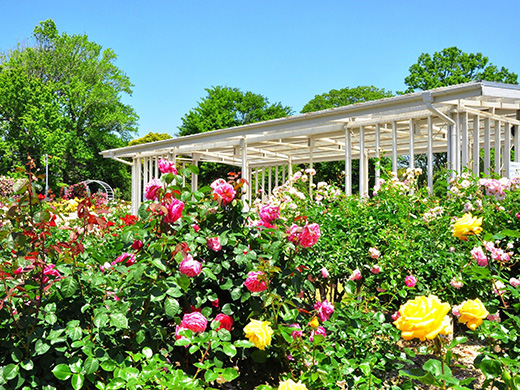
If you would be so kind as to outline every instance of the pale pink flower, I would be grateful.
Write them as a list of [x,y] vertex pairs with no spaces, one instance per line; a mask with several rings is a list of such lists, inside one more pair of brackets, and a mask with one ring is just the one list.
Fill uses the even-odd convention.
[[401,315],[399,311],[395,312],[391,317],[395,322],[398,318],[400,318]]
[[312,176],[314,176],[316,174],[316,170],[312,168],[309,168],[305,170],[306,173]]
[[101,273],[102,272],[104,272],[112,267],[112,266],[109,262],[105,262],[104,264],[100,266]]
[[362,275],[360,270],[359,269],[355,269],[349,277],[349,280],[354,281],[360,280],[362,279]]
[[230,203],[234,199],[236,192],[232,185],[226,182],[222,179],[218,179],[211,184],[211,188],[213,189],[213,199],[218,201],[219,204],[224,206]]
[[516,288],[516,287],[520,286],[520,279],[516,278],[511,278],[509,281],[509,282],[511,285],[511,286]]
[[179,269],[180,273],[185,275],[189,277],[194,277],[199,275],[201,271],[202,267],[202,265],[199,261],[192,259],[194,258],[190,255],[192,254],[187,254],[187,255],[182,261],[179,266]]
[[333,312],[334,312],[334,308],[333,304],[332,304],[326,300],[325,300],[321,302],[319,302],[319,301],[315,303],[314,308],[317,312],[318,317],[319,317],[321,322],[327,321],[330,317]]
[[498,310],[495,314],[489,314],[487,318],[489,321],[500,322],[501,322],[501,320],[500,315]]
[[455,288],[458,289],[462,288],[463,286],[463,282],[455,278],[452,278],[450,282],[450,285]]
[[409,275],[405,278],[405,282],[406,286],[410,288],[414,288],[417,282],[417,280],[413,275]]
[[222,248],[222,247],[219,241],[219,237],[218,236],[216,237],[208,237],[206,241],[208,248],[216,252],[220,251]]
[[456,252],[454,251],[456,250],[455,247],[450,247],[449,250],[450,253]]
[[231,331],[231,329],[233,325],[233,318],[230,316],[222,313],[218,313],[213,322],[219,322],[220,324],[216,330],[225,329],[229,331]]
[[279,206],[271,205],[272,204],[267,204],[263,206],[262,206],[259,212],[259,215],[262,221],[266,222],[269,224],[271,224],[278,219],[280,219],[280,210]]
[[170,160],[163,159],[159,159],[158,166],[160,172],[164,174],[168,173],[172,173],[177,176],[177,170],[174,163],[169,161]]
[[[488,259],[484,253],[481,247],[474,247],[470,252],[472,256],[476,261],[478,265],[483,267],[488,265]],[[490,244],[493,245],[493,243]],[[493,248],[494,250],[494,245]]]
[[370,270],[373,274],[378,274],[382,271],[381,270],[380,266],[376,264],[377,265],[373,265]]
[[263,275],[264,275],[262,271],[253,271],[249,272],[244,284],[249,291],[252,292],[261,292],[266,290],[267,289],[267,285],[265,280],[263,280]]
[[299,240],[299,236],[301,229],[299,226],[293,223],[288,229],[287,232],[288,236],[288,240],[296,244]]
[[320,335],[324,337],[326,337],[326,331],[324,327],[320,326],[319,326],[316,328],[317,329],[312,331],[310,337],[309,336],[309,341],[312,342],[314,341],[314,335]]
[[299,324],[295,323],[292,324],[288,326],[296,329],[298,329],[291,332],[291,336],[295,341],[297,338],[301,338],[303,334],[303,332]]
[[377,249],[373,247],[369,248],[369,253],[371,258],[374,259],[378,259],[380,256],[380,251]]
[[506,291],[505,287],[506,287],[504,283],[500,281],[495,281],[493,284],[493,292],[497,295],[503,295]]
[[460,309],[461,305],[454,305],[452,308],[452,313],[455,317],[459,317],[461,316],[460,311]]
[[320,229],[318,224],[312,222],[312,224],[304,226],[302,231],[299,237],[299,244],[303,247],[310,247],[314,245],[318,240],[321,234]]
[[148,200],[157,200],[158,198],[158,191],[162,188],[162,184],[160,180],[155,178],[146,184],[145,189],[145,198]]
[[320,269],[323,278],[327,278],[329,277],[329,273],[327,269],[328,268],[323,267],[322,269],[321,267],[321,271]]
[[184,315],[180,325],[181,328],[192,330],[194,332],[202,332],[206,330],[207,324],[207,320],[202,313],[196,311],[191,313]]
[[170,198],[169,202],[163,202],[162,204],[167,210],[167,214],[165,215],[164,222],[169,223],[173,223],[182,217],[182,212],[184,208],[185,204],[177,198]]

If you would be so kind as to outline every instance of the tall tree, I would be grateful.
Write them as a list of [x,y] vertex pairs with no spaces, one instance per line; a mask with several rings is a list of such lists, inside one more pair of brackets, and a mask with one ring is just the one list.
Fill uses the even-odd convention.
[[142,137],[135,139],[131,140],[128,144],[128,146],[138,145],[141,144],[158,141],[163,140],[170,139],[173,137],[172,136],[166,133],[159,133],[149,132],[149,133]]
[[338,90],[334,89],[320,95],[317,95],[306,104],[300,112],[304,113],[321,110],[336,107],[344,106],[393,96],[391,92],[371,86],[357,86],[359,87],[351,88],[347,87]]
[[88,40],[87,35],[76,35],[60,34],[52,20],[48,20],[35,27],[33,34],[34,44],[29,47],[14,50],[0,58],[0,160],[0,173],[13,166],[25,164],[28,154],[43,161],[43,154],[53,155],[50,161],[51,184],[72,184],[87,179],[98,179],[106,181],[113,186],[121,187],[128,185],[129,173],[125,166],[99,156],[100,151],[126,145],[135,129],[137,116],[131,107],[121,103],[122,94],[131,94],[131,84],[128,77],[114,64],[116,57],[114,52]]
[[252,123],[272,119],[288,116],[292,114],[291,108],[278,103],[271,104],[267,98],[259,94],[247,91],[245,93],[236,88],[218,86],[206,89],[207,97],[202,98],[197,107],[189,111],[182,119],[182,124],[179,128],[179,135],[183,136]]
[[408,93],[418,90],[424,90],[474,81],[479,81],[483,80],[501,82],[513,84],[518,84],[518,75],[503,67],[499,68],[491,63],[488,58],[481,53],[465,53],[457,47],[449,47],[433,54],[424,53],[419,56],[417,63],[412,65],[409,69],[410,73],[405,79],[405,83],[409,88],[405,91]]

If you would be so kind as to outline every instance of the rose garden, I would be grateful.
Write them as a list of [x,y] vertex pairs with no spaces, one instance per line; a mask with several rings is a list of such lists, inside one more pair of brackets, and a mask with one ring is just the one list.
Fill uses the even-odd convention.
[[[316,173],[311,169],[297,171],[262,204],[245,209],[240,196],[251,187],[241,180],[218,180],[193,192],[179,185],[196,167],[179,172],[171,161],[160,160],[161,175],[146,185],[146,200],[134,217],[123,202],[108,203],[100,196],[48,202],[41,195],[43,178],[28,167],[28,178],[2,191],[0,218],[1,293],[0,306],[0,387],[8,389],[309,389],[520,388],[520,288],[519,252],[520,224],[520,181],[503,178],[478,179],[468,174],[438,177],[432,194],[416,185],[420,170],[408,170],[400,176],[388,175],[378,183],[370,197],[345,196],[337,187],[319,181],[309,195],[307,177]],[[461,358],[467,345],[477,346],[470,362]]]

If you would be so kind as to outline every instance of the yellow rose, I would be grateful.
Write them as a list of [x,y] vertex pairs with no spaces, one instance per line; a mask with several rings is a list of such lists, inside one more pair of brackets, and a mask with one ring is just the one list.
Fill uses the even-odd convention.
[[313,328],[317,328],[319,326],[319,322],[317,317],[315,316],[309,323],[309,325]]
[[461,323],[465,323],[469,329],[474,330],[481,325],[483,321],[489,314],[482,302],[477,298],[473,300],[467,300],[461,304],[459,310],[460,316],[458,320]]
[[462,217],[457,219],[457,220],[453,226],[452,231],[454,237],[464,240],[466,239],[466,236],[474,234],[478,235],[482,230],[481,223],[482,225],[482,218],[472,217],[471,213],[465,213]]
[[299,381],[296,384],[292,379],[288,379],[288,380],[281,382],[280,382],[278,390],[307,390],[307,387]]
[[271,338],[273,331],[269,325],[268,321],[260,321],[252,319],[249,324],[244,327],[244,331],[249,341],[253,343],[258,349],[264,350],[267,345],[268,347],[271,343]]
[[421,296],[407,302],[401,306],[399,311],[400,317],[393,324],[402,332],[401,335],[405,340],[410,340],[414,338],[419,338],[422,342],[426,339],[432,340],[439,334],[445,335],[452,332],[451,320],[447,314],[450,310],[450,305],[447,303],[442,303],[437,296],[430,295],[429,297]]

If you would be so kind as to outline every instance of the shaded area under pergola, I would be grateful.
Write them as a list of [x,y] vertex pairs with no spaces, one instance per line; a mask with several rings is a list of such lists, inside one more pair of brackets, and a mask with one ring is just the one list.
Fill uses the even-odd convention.
[[[448,168],[456,173],[467,167],[476,174],[493,172],[510,177],[511,165],[511,150],[520,151],[518,128],[520,121],[520,86],[490,82],[474,82],[388,98],[236,127],[139,145],[103,151],[102,155],[132,166],[132,196],[133,212],[137,212],[138,207],[142,200],[144,186],[151,178],[159,176],[157,161],[161,158],[196,164],[201,161],[216,162],[240,167],[243,176],[250,184],[254,180],[256,186],[264,186],[265,174],[269,170],[267,193],[289,175],[294,164],[334,161],[345,160],[345,193],[352,194],[352,160],[359,160],[359,192],[362,197],[368,194],[368,159],[383,156],[391,158],[393,171],[397,172],[398,155],[427,155],[427,175],[429,188],[433,186],[433,153],[447,152]],[[191,181],[193,189],[197,187],[197,178],[195,174]],[[515,153],[514,161],[519,162],[520,153]],[[481,148],[484,156],[482,167],[480,163]],[[409,164],[413,169],[414,159],[409,158]],[[492,150],[494,150],[494,163],[491,167]],[[379,176],[379,168],[375,169],[376,180]],[[246,197],[251,200],[251,190]],[[132,163],[122,159],[131,158]]]

